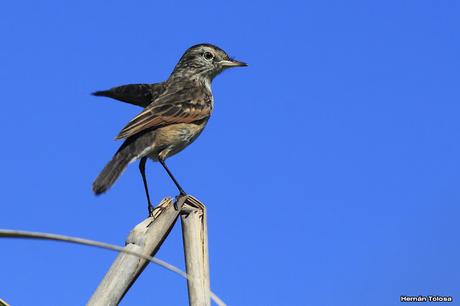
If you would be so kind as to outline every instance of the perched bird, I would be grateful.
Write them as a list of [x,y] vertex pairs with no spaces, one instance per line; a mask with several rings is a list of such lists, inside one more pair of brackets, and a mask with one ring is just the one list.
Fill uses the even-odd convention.
[[160,162],[183,196],[184,191],[165,163],[165,159],[181,151],[199,136],[209,119],[213,109],[213,98],[211,90],[211,82],[215,76],[227,68],[246,66],[248,64],[230,58],[223,50],[216,46],[209,44],[200,44],[191,47],[183,54],[170,76],[165,82],[153,84],[135,84],[120,86],[104,91],[98,91],[92,94],[99,96],[105,96],[144,107],[143,111],[135,117],[121,130],[116,139],[125,139],[124,142],[93,183],[93,190],[97,195],[105,192],[111,187],[129,163],[140,160],[139,167],[142,177],[148,204],[149,215],[153,210],[146,181],[145,168],[147,158]]

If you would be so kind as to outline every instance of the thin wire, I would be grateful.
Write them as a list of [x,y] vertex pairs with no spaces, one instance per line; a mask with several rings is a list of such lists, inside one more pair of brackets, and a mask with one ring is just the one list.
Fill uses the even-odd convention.
[[[91,246],[114,251],[121,252],[139,257],[154,263],[183,277],[188,280],[191,280],[185,272],[174,266],[160,259],[142,254],[138,252],[127,250],[122,247],[115,245],[98,241],[75,237],[56,234],[48,233],[26,231],[16,230],[0,229],[0,238],[15,238],[38,239],[47,240],[60,241]],[[211,290],[210,293],[211,298],[218,306],[227,306],[217,295],[215,295]]]

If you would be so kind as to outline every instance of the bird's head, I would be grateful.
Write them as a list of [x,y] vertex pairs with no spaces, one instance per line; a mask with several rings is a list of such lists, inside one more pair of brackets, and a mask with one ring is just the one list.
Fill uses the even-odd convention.
[[172,76],[177,77],[188,77],[199,76],[211,79],[227,68],[248,66],[247,64],[233,59],[228,56],[226,52],[218,47],[211,44],[201,44],[190,47],[186,50],[173,71]]

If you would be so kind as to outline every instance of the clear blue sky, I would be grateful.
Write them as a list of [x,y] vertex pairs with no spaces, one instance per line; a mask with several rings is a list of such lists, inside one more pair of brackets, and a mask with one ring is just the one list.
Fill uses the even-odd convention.
[[[224,1],[175,2],[133,1],[3,1],[0,7],[1,112],[2,134],[0,183],[1,187],[0,227],[60,233],[122,244],[132,226],[145,217],[146,206],[142,183],[136,165],[132,165],[108,193],[98,198],[91,193],[92,181],[120,144],[112,139],[140,109],[117,101],[89,96],[90,92],[122,84],[164,81],[185,49],[199,42],[215,43],[236,58],[249,62],[250,67],[223,72],[214,82],[215,111],[203,135],[191,146],[168,162],[185,189],[207,204],[209,212],[209,231],[212,289],[230,305],[262,305],[377,306],[400,305],[399,295],[434,294],[460,296],[460,205],[460,91],[459,1],[277,1]],[[84,305],[116,254],[86,247],[48,242],[0,240],[0,296],[14,305]],[[123,301],[122,305],[185,305],[187,298],[185,280],[156,266],[149,266]],[[158,164],[148,163],[147,170],[154,202],[165,196],[175,194],[175,187]],[[180,230],[177,226],[157,256],[183,268],[183,257]]]

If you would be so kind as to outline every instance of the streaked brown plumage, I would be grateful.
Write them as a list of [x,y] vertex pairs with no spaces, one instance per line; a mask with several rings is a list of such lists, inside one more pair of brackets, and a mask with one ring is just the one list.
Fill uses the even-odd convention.
[[97,92],[93,95],[109,97],[133,104],[145,107],[143,111],[134,118],[121,130],[116,139],[126,139],[112,159],[105,167],[93,183],[93,190],[97,195],[105,192],[116,180],[130,162],[140,159],[139,167],[141,172],[147,197],[149,213],[152,209],[145,174],[145,164],[147,158],[160,162],[173,180],[181,194],[185,193],[165,164],[165,159],[179,152],[195,140],[203,130],[211,114],[213,107],[213,98],[211,90],[211,82],[214,77],[226,68],[242,66],[247,64],[231,59],[221,48],[208,44],[200,44],[189,48],[182,57],[167,81],[156,84],[133,84],[116,87],[109,90]]

